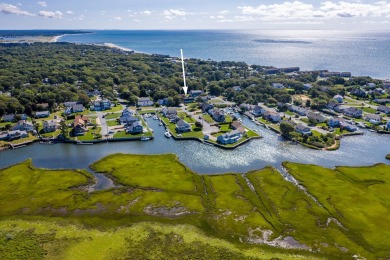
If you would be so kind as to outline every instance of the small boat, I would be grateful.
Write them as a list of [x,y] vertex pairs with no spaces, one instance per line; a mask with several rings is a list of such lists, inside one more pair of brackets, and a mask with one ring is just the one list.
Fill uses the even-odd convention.
[[168,138],[170,138],[172,136],[169,131],[165,132],[164,135]]
[[369,129],[370,132],[375,132],[375,130],[373,129]]
[[154,120],[158,120],[158,117],[156,116],[153,117]]
[[151,140],[151,137],[149,137],[143,136],[142,138],[141,136],[141,141],[146,141]]
[[255,122],[255,119],[252,118],[251,121],[254,122]]
[[163,125],[162,122],[158,122],[160,123],[157,125],[162,126]]
[[256,126],[257,125],[259,125],[261,124],[257,121],[255,121]]

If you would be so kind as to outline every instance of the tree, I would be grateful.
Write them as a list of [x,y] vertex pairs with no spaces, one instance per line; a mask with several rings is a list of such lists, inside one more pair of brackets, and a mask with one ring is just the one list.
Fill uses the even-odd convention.
[[280,129],[283,135],[289,136],[290,134],[290,133],[294,131],[294,129],[293,125],[290,124],[285,122],[282,122],[280,125]]
[[66,121],[62,120],[60,123],[60,128],[63,139],[68,139],[69,135],[68,137],[68,127],[66,123]]

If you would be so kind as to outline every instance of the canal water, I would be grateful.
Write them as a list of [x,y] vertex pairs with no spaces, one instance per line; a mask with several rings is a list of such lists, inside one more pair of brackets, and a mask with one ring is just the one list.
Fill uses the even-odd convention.
[[147,119],[147,123],[154,131],[155,139],[150,141],[139,141],[104,143],[89,145],[59,144],[45,145],[38,143],[17,149],[0,152],[0,169],[31,158],[35,166],[47,168],[86,168],[92,163],[107,155],[115,153],[144,154],[152,154],[173,153],[178,155],[180,161],[196,172],[203,174],[211,174],[233,172],[246,172],[250,170],[260,169],[268,165],[281,169],[281,162],[288,161],[321,165],[327,167],[333,167],[339,165],[358,166],[371,165],[377,163],[388,163],[384,156],[390,152],[390,135],[382,135],[364,130],[364,135],[342,138],[340,150],[332,151],[326,151],[314,150],[283,140],[273,132],[261,126],[256,125],[245,117],[242,117],[243,123],[250,128],[255,129],[262,135],[262,139],[253,140],[233,150],[225,150],[195,141],[176,141],[171,138],[169,139],[164,136],[165,128],[158,125],[158,120]]

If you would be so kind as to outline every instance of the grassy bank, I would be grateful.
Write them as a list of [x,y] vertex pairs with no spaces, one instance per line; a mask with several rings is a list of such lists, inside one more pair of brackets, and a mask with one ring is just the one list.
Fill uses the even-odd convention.
[[83,188],[91,183],[91,175],[85,171],[36,169],[29,160],[0,171],[0,250],[10,255],[21,254],[34,254],[24,258],[39,258],[44,255],[50,258],[70,258],[75,259],[98,258],[163,258],[182,259],[205,258],[212,259],[277,258],[286,259],[291,257],[324,258],[346,258],[356,254],[365,258],[389,257],[390,251],[386,247],[390,242],[390,227],[383,221],[383,217],[388,215],[390,207],[388,189],[390,166],[382,165],[359,168],[342,167],[332,170],[316,166],[286,163],[287,170],[296,177],[319,202],[290,182],[286,181],[276,169],[270,167],[244,174],[198,175],[179,162],[175,155],[132,155],[116,154],[108,156],[93,164],[91,168],[112,178],[118,186],[108,190],[88,192]]

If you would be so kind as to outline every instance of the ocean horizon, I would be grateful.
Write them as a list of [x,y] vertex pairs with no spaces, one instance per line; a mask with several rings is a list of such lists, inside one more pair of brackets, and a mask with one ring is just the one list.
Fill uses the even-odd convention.
[[92,33],[83,34],[65,35],[59,38],[59,42],[83,43],[88,44],[112,44],[119,47],[149,54],[158,54],[180,57],[180,49],[183,49],[185,58],[211,59],[217,61],[241,61],[251,64],[280,67],[299,67],[303,70],[313,70],[346,71],[351,72],[353,76],[370,76],[374,78],[386,79],[390,78],[390,31],[344,31],[322,30],[85,30]]

